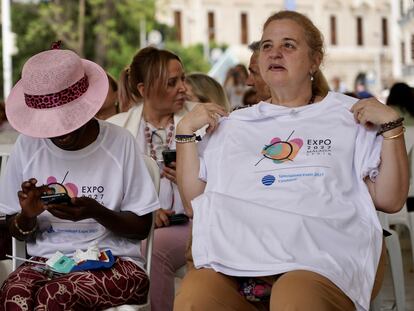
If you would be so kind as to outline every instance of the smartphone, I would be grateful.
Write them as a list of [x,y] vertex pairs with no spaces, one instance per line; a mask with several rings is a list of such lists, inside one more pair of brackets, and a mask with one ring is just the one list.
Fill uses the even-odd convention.
[[162,152],[163,159],[164,161],[164,165],[168,167],[170,167],[171,162],[175,162],[176,160],[176,150],[165,150],[163,151]]
[[45,204],[59,204],[63,203],[70,204],[71,202],[71,198],[65,193],[55,193],[57,194],[45,195],[41,196],[41,201]]
[[189,217],[187,215],[183,214],[174,214],[170,216],[169,217],[169,221],[170,225],[175,225],[184,224],[188,222],[189,221]]

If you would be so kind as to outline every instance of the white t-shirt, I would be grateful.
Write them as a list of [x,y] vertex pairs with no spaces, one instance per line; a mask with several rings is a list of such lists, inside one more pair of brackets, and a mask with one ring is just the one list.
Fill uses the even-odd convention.
[[193,255],[196,268],[209,267],[225,274],[239,276],[265,276],[301,269],[317,272],[331,280],[351,298],[359,310],[368,310],[371,293],[382,246],[382,232],[371,197],[363,179],[369,175],[373,180],[378,172],[382,137],[377,137],[375,131],[368,131],[356,123],[350,109],[356,99],[337,93],[330,92],[320,103],[296,108],[289,108],[262,102],[255,106],[234,112],[222,121],[215,133],[200,143],[200,178],[207,182],[204,193],[192,201],[194,213],[193,226]]
[[[38,139],[22,135],[18,139],[12,152],[0,186],[0,211],[7,214],[13,214],[21,211],[17,195],[23,181],[33,178],[38,180],[38,185],[56,182],[63,184],[71,197],[78,197],[85,196],[93,198],[110,210],[119,211],[129,211],[139,215],[147,214],[159,208],[158,198],[151,179],[134,137],[126,130],[104,121],[99,121],[100,132],[96,140],[85,148],[75,151],[66,151],[57,147],[48,139]],[[46,211],[38,216],[39,229],[35,241],[27,243],[28,255],[35,256],[49,257],[58,251],[71,256],[78,249],[84,250],[96,242],[101,250],[110,249],[115,256],[127,257],[132,259],[142,266],[143,260],[140,253],[140,240],[123,238],[112,233],[93,219],[87,219],[76,222],[56,218]]]

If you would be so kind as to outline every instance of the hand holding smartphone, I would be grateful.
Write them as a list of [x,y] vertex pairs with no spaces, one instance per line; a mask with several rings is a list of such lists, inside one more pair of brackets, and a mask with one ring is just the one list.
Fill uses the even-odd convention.
[[188,222],[189,221],[189,217],[187,215],[183,214],[174,214],[170,216],[168,216],[170,225],[175,225],[184,224]]
[[71,202],[71,198],[65,193],[55,193],[57,194],[43,195],[40,197],[41,201],[45,204],[59,204],[63,203],[70,204]]
[[71,199],[66,188],[63,184],[59,183],[51,183],[48,185],[49,191],[44,193],[43,193],[40,199],[45,204],[59,204],[64,203],[69,204],[71,203]]
[[170,167],[171,163],[176,161],[176,150],[171,150],[170,149],[162,151],[163,161],[164,159],[164,165],[168,167]]

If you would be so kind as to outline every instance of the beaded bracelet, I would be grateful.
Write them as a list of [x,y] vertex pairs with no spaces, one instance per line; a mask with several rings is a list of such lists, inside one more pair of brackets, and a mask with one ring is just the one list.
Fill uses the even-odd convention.
[[196,135],[194,134],[190,135],[175,135],[175,142],[178,143],[186,143],[195,142],[196,140]]
[[14,224],[15,228],[19,231],[20,234],[25,235],[29,235],[33,233],[37,230],[37,220],[36,218],[36,222],[34,226],[31,230],[27,231],[22,230],[18,224],[17,219],[20,214],[19,212],[14,218]]
[[380,128],[377,133],[377,137],[378,136],[388,131],[398,127],[402,125],[403,125],[404,118],[402,117],[401,117],[397,119],[397,120],[381,124],[380,127]]

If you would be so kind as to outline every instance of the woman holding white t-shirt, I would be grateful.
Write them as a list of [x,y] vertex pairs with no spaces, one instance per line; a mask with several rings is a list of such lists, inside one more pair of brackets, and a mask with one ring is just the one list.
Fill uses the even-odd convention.
[[[319,68],[324,56],[322,35],[308,18],[298,12],[282,11],[270,16],[264,25],[260,48],[259,66],[262,77],[271,89],[271,100],[227,115],[223,109],[213,104],[201,104],[184,117],[177,127],[177,180],[185,199],[192,202],[192,208],[186,212],[194,215],[192,249],[195,268],[187,273],[175,301],[175,310],[257,310],[263,306],[272,310],[368,310],[371,298],[378,292],[383,272],[382,232],[375,210],[393,213],[401,209],[408,191],[408,166],[401,118],[393,109],[382,104],[373,98],[359,101],[338,93],[330,92]],[[206,124],[210,134],[196,148],[194,132]]]

